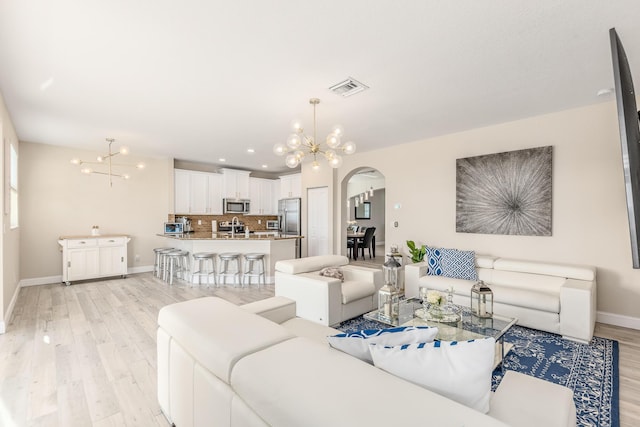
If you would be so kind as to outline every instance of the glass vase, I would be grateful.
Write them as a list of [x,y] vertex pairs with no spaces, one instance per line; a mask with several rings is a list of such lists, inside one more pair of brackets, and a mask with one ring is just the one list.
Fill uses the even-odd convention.
[[443,310],[441,305],[433,304],[431,304],[429,308],[429,314],[431,318],[435,320],[439,320],[443,318]]

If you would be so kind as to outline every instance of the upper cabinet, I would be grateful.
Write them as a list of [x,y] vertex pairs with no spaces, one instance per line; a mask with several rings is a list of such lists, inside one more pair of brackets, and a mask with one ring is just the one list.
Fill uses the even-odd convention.
[[223,195],[223,175],[216,173],[210,173],[208,177],[208,187],[209,213],[219,215],[223,214]]
[[223,168],[225,169],[221,169],[223,178],[223,198],[242,199],[248,199],[250,194],[249,183],[249,179],[250,171],[243,171]]
[[174,213],[190,213],[191,187],[190,179],[191,171],[175,169],[174,172]]
[[174,208],[176,214],[222,214],[222,187],[223,177],[219,174],[185,170],[175,169],[174,174],[175,191],[174,194]]
[[268,179],[256,178],[251,177],[249,180],[250,184],[250,215],[277,215],[277,196],[275,189],[277,181]]
[[208,195],[208,174],[204,173],[194,173],[196,172],[190,174],[191,181],[190,184],[190,213],[207,213],[210,205]]
[[295,174],[280,176],[280,198],[300,198],[302,193],[301,184],[301,174]]
[[222,169],[222,173],[213,173],[178,169],[174,169],[174,210],[174,214],[211,215],[223,215],[223,198],[236,199],[250,199],[250,215],[277,215],[277,201],[282,198],[301,197],[300,181],[301,174],[296,174],[283,176],[279,179],[267,179],[250,177],[250,172],[230,169]]

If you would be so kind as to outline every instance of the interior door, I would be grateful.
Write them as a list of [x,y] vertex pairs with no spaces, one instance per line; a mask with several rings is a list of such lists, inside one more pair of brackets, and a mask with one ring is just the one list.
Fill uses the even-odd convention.
[[328,187],[321,187],[317,188],[311,188],[307,190],[308,210],[308,256],[325,255],[330,254],[329,245],[329,202]]

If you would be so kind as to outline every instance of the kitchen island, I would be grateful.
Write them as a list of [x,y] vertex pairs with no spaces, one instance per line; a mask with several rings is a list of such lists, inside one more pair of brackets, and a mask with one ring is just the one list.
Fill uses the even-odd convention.
[[199,252],[209,252],[217,254],[225,252],[252,253],[265,253],[265,283],[274,283],[274,266],[277,261],[295,258],[297,244],[303,236],[280,236],[273,233],[255,233],[246,238],[244,233],[233,235],[226,233],[196,232],[176,235],[170,235],[158,234],[168,239],[167,245],[179,249],[187,251],[191,254]]

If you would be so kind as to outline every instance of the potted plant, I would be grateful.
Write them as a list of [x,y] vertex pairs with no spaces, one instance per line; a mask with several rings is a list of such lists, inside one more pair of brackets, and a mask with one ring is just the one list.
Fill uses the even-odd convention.
[[406,241],[411,257],[412,262],[416,263],[421,262],[422,262],[426,253],[426,249],[424,244],[423,246],[417,247],[414,241],[410,240]]

